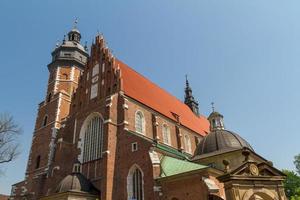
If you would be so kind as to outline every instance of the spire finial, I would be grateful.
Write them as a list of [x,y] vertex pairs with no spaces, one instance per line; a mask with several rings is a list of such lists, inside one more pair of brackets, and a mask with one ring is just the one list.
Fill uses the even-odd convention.
[[211,102],[212,110],[213,113],[215,111],[214,102]]
[[186,81],[186,86],[189,87],[188,75],[187,74],[185,75]]
[[74,29],[77,29],[78,19],[76,16],[74,23]]

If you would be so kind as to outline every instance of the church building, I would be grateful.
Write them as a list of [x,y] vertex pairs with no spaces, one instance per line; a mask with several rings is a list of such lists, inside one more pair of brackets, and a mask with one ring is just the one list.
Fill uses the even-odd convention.
[[38,111],[24,180],[12,186],[10,200],[158,200],[286,200],[283,186],[284,174],[274,167],[272,163],[261,156],[238,134],[226,129],[222,115],[214,110],[208,117],[203,116],[187,79],[186,81],[185,98],[183,102],[158,86],[112,55],[102,35],[97,35],[88,53],[88,47],[81,44],[81,34],[75,26],[61,43],[52,51],[52,62],[48,64],[49,76],[45,98],[38,106]]

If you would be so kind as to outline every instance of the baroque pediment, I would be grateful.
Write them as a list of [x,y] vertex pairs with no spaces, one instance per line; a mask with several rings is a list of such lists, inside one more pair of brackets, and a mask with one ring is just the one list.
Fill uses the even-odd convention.
[[230,179],[262,179],[266,178],[271,179],[275,178],[276,179],[282,179],[285,175],[279,170],[267,163],[263,162],[259,163],[252,161],[246,161],[236,168],[228,171],[228,172],[217,178],[223,181]]

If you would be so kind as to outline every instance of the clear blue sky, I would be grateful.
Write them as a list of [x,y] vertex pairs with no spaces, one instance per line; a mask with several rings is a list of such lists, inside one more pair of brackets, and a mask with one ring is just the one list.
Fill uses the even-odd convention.
[[87,0],[83,1],[75,0],[70,1],[52,0],[28,0],[24,1],[10,0],[0,0],[0,86],[1,90],[0,111],[11,113],[22,127],[24,131],[21,137],[22,153],[17,160],[1,167],[7,173],[0,177],[0,193],[10,193],[10,185],[23,179],[34,126],[38,103],[42,101],[45,94],[48,75],[47,65],[51,58],[50,54],[57,40],[61,40],[70,29],[75,18],[79,19],[79,28],[82,33],[83,39],[91,43],[98,30],[104,34],[108,44],[116,56],[153,81],[179,98],[183,99],[184,75],[188,74],[195,97],[199,100],[201,113],[207,116],[211,110],[210,103],[214,100],[217,110],[225,115],[225,124],[228,129],[235,131],[248,140],[257,152],[266,158],[273,161],[277,168],[293,169],[293,156],[300,152],[300,136],[299,132],[300,118],[300,11],[300,1],[296,0],[285,1],[279,0],[190,0],[186,1],[178,0],[135,0],[121,1]]

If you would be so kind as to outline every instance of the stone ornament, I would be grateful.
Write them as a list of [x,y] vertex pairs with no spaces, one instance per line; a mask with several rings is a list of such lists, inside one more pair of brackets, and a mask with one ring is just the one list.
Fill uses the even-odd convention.
[[257,166],[254,164],[250,164],[249,168],[251,175],[258,176],[259,175],[259,171]]

